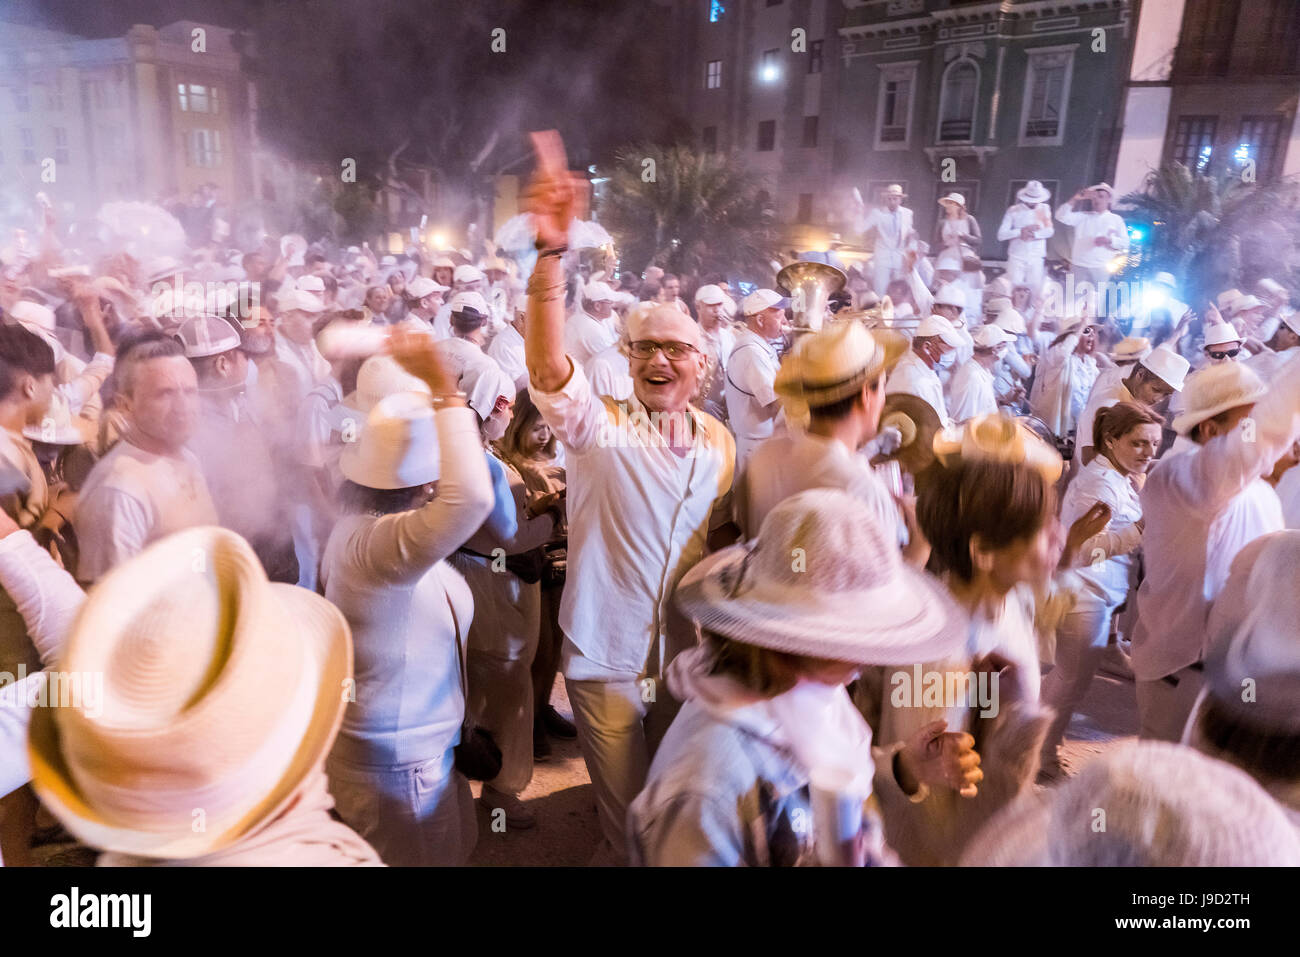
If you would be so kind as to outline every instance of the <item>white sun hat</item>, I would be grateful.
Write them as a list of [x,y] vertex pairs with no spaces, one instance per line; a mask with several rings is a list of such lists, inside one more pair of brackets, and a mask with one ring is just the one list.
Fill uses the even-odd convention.
[[1034,205],[1046,202],[1050,197],[1050,193],[1039,180],[1030,180],[1016,195],[1017,200],[1023,203]]
[[56,327],[56,317],[54,311],[45,305],[21,298],[7,312],[9,317],[40,335],[54,332]]
[[746,317],[760,313],[766,309],[783,305],[786,299],[772,289],[760,288],[749,294],[741,301],[741,310]]
[[357,374],[355,396],[356,407],[363,413],[368,413],[382,400],[391,395],[406,392],[421,392],[428,395],[432,394],[427,384],[404,370],[396,360],[388,355],[373,355],[362,363]]
[[32,709],[28,750],[34,787],[43,804],[83,843],[102,850],[161,859],[190,859],[227,847],[279,814],[329,753],[342,719],[353,664],[348,622],[332,604],[310,590],[270,582],[250,546],[234,532],[214,527],[197,527],[165,537],[110,571],[88,594],[62,648],[59,666],[63,674],[102,675],[103,693],[95,701]]
[[1145,357],[1153,350],[1150,338],[1129,336],[1122,339],[1113,347],[1109,354],[1111,359],[1117,362],[1136,361]]
[[1241,335],[1230,323],[1212,323],[1204,326],[1204,347],[1207,348],[1232,342],[1242,343],[1244,340]]
[[708,305],[719,305],[724,303],[727,298],[719,286],[715,284],[704,284],[697,289],[694,296],[694,301],[698,304],[702,303]]
[[467,395],[467,403],[482,420],[486,420],[493,412],[499,398],[505,396],[511,403],[515,400],[517,392],[513,381],[494,360],[484,355],[482,361],[467,361],[458,378],[458,388]]
[[945,283],[936,293],[934,299],[934,305],[953,306],[964,309],[967,304],[966,293],[954,283]]
[[1172,427],[1179,435],[1188,435],[1197,424],[1235,407],[1253,404],[1268,394],[1268,388],[1252,368],[1242,362],[1227,362],[1208,366],[1188,376],[1183,393],[1184,412],[1173,420]]
[[455,284],[461,285],[484,280],[484,275],[479,269],[471,265],[465,264],[455,267],[453,275],[453,280]]
[[1163,346],[1152,350],[1139,361],[1140,365],[1155,375],[1178,392],[1182,391],[1186,376],[1191,366],[1186,358]]
[[969,844],[960,862],[968,866],[1070,866],[1117,867],[1300,866],[1300,833],[1289,821],[1281,806],[1246,772],[1184,746],[1158,741],[1125,741],[1089,762],[1081,772],[1056,788],[1042,793],[1029,792],[994,816]]
[[200,315],[185,320],[174,333],[174,337],[180,342],[185,351],[185,356],[190,359],[208,357],[224,353],[240,347],[241,339],[231,322],[218,317],[209,315]]
[[993,349],[1000,345],[1015,342],[1015,336],[997,324],[986,324],[978,328],[972,337],[975,346],[984,349]]
[[966,202],[965,198],[961,193],[953,192],[939,199],[939,204],[944,205],[956,205],[965,208]]
[[938,580],[903,564],[892,534],[860,499],[837,489],[811,489],[785,499],[768,514],[754,540],[718,551],[695,565],[679,583],[674,597],[681,610],[706,630],[748,644],[788,653],[863,664],[898,665],[947,659],[964,648],[967,623]]
[[950,321],[946,318],[935,313],[919,322],[913,334],[917,338],[938,337],[953,348],[957,348],[963,345],[964,341]]
[[370,409],[364,426],[354,442],[345,444],[339,460],[339,468],[345,478],[354,483],[372,489],[387,490],[416,487],[436,481],[440,475],[439,448],[434,413],[428,395],[420,392],[397,392],[383,398]]

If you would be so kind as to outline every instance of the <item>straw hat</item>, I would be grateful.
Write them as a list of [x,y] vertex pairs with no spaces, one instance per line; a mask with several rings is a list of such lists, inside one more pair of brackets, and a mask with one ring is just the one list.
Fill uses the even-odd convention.
[[796,403],[803,408],[825,406],[860,392],[864,385],[892,367],[907,349],[906,339],[901,333],[884,329],[869,331],[859,322],[852,320],[829,321],[820,331],[801,336],[778,370],[774,385],[777,394]]
[[898,196],[903,198],[907,198],[907,195],[900,184],[891,184],[881,191],[881,196]]
[[357,374],[355,394],[355,404],[359,411],[367,414],[387,396],[405,392],[420,392],[430,396],[431,392],[426,383],[405,371],[395,359],[387,355],[373,355],[360,366]]
[[1007,304],[999,309],[993,323],[1015,336],[1027,335],[1027,326],[1023,315],[1011,305],[1009,300],[1004,300]]
[[[28,425],[23,428],[22,434],[31,441],[51,445],[61,445],[74,446],[90,442],[97,432],[96,424],[79,417],[74,421],[67,399],[60,392],[54,392],[51,396],[50,403],[40,423],[36,425]],[[81,428],[87,429],[84,433]]]
[[230,530],[201,526],[163,538],[108,573],[88,595],[62,649],[62,673],[103,675],[103,697],[92,707],[33,708],[28,750],[33,784],[42,801],[80,841],[103,850],[163,859],[193,858],[226,847],[280,812],[304,778],[322,763],[340,726],[353,667],[349,626],[334,605],[307,589],[269,582],[251,546]]
[[1158,377],[1177,392],[1182,392],[1185,379],[1190,367],[1188,360],[1169,349],[1162,346],[1151,351],[1138,361],[1140,365]]
[[1026,465],[1039,471],[1051,483],[1059,478],[1063,468],[1063,461],[1058,453],[1012,417],[1000,414],[987,414],[972,418],[963,424],[942,429],[933,438],[933,448],[935,455],[945,467],[952,467],[960,463],[983,460],[1015,465]]
[[811,489],[785,499],[766,516],[755,540],[715,552],[693,567],[682,580],[675,593],[678,606],[705,629],[748,644],[783,652],[849,662],[889,665],[938,660],[958,653],[964,644],[967,625],[938,581],[903,564],[893,537],[859,498],[839,490]]
[[1035,205],[1047,202],[1051,194],[1040,181],[1030,180],[1026,185],[1016,193],[1016,197],[1019,202],[1031,205]]
[[1151,351],[1152,345],[1149,339],[1145,337],[1134,337],[1130,336],[1119,341],[1110,352],[1110,358],[1116,362],[1137,361],[1147,356]]
[[417,392],[399,392],[383,398],[369,410],[365,426],[355,441],[344,445],[338,466],[346,479],[367,488],[383,490],[409,488],[436,481],[440,474],[438,441],[433,410],[428,396]]
[[1294,866],[1300,863],[1300,835],[1275,800],[1244,771],[1183,746],[1157,741],[1130,741],[1119,745],[1088,763],[1078,775],[1051,791],[1026,794],[995,816],[965,849],[961,864],[980,866]]
[[1184,391],[1184,411],[1172,421],[1172,428],[1180,435],[1188,435],[1196,425],[1232,408],[1255,403],[1268,394],[1267,386],[1248,365],[1238,362],[1228,362],[1208,366],[1192,374],[1186,381]]

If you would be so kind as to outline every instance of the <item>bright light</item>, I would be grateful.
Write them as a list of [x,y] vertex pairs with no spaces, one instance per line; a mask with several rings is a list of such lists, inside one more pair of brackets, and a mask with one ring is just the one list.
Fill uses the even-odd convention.
[[447,243],[444,234],[440,233],[434,233],[432,236],[432,242],[435,249],[443,249],[447,248]]
[[1148,283],[1144,285],[1143,298],[1143,304],[1147,310],[1151,310],[1159,308],[1164,308],[1167,304],[1170,297],[1168,291],[1161,286],[1153,283]]
[[1251,159],[1251,145],[1248,143],[1240,143],[1233,155],[1235,160],[1244,161]]
[[1129,234],[1131,241],[1138,242],[1142,242],[1145,238],[1146,235],[1144,229],[1129,227]]
[[762,67],[760,74],[762,81],[768,83],[773,83],[779,78],[779,69],[773,64],[769,64]]

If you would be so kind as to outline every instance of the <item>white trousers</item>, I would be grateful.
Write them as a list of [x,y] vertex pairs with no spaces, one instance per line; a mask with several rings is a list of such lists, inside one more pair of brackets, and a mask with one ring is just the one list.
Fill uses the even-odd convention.
[[902,273],[902,253],[892,250],[883,250],[873,255],[871,265],[873,290],[881,299],[886,295],[888,286],[893,279],[901,277]]
[[1007,261],[1006,276],[1013,286],[1026,285],[1030,287],[1036,292],[1041,289],[1045,276],[1045,269],[1044,258],[1040,257],[1029,259],[1014,257],[1009,257]]
[[1056,713],[1043,744],[1044,761],[1051,763],[1072,717],[1084,697],[1103,658],[1107,644],[1113,607],[1098,601],[1081,599],[1073,611],[1066,615],[1057,628],[1055,665],[1042,682],[1040,698],[1043,703],[1052,707]]

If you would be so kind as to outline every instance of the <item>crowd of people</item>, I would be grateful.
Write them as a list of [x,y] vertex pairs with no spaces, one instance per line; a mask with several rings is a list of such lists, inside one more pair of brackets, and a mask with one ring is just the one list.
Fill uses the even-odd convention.
[[[945,195],[932,247],[918,241],[899,186],[861,219],[875,253],[815,317],[778,291],[711,276],[618,273],[567,245],[580,190],[564,173],[541,168],[523,197],[536,229],[536,264],[456,252],[374,256],[367,246],[195,250],[187,260],[81,262],[48,231],[37,249],[4,267],[0,337],[0,673],[0,852],[8,865],[28,863],[44,814],[110,864],[465,865],[479,838],[471,779],[492,822],[525,831],[537,822],[522,794],[557,737],[578,739],[601,829],[595,863],[654,865],[910,864],[1300,864],[1300,588],[1300,319],[1278,281],[1191,310],[1163,272],[1124,310],[1099,293],[1129,241],[1102,183],[1051,211],[1043,184],[1028,182],[996,233],[1010,248],[1005,271],[990,279],[976,252],[982,231],[959,193]],[[1132,674],[1139,735],[1069,775],[1058,750],[1100,667]],[[1043,265],[1053,222],[1072,231],[1073,298]],[[561,672],[574,720],[550,704]],[[1096,806],[1109,809],[1104,834],[1090,828]]]

